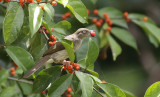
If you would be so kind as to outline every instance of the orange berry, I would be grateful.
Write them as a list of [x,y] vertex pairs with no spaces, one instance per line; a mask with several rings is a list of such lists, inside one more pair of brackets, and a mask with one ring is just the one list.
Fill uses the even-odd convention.
[[42,33],[44,31],[40,30],[39,29],[39,33]]
[[111,27],[108,27],[107,30],[108,31],[110,32],[112,29]]
[[144,22],[147,22],[148,20],[147,16],[146,18],[145,16],[143,19]]
[[15,68],[11,67],[13,68],[10,68],[11,73],[12,72],[15,72]]
[[71,94],[67,94],[66,97],[72,97],[72,95]]
[[110,17],[107,15],[109,14],[105,13],[103,15],[105,19],[106,17],[106,19]]
[[128,18],[126,18],[126,22],[130,22],[130,19]]
[[68,65],[67,68],[67,70],[69,70],[73,69],[73,66],[72,65]]
[[32,0],[28,0],[29,3],[32,3],[34,1]]
[[23,0],[27,3],[29,1],[27,0]]
[[53,46],[56,42],[49,42],[48,44],[49,46]]
[[18,66],[14,61],[13,63],[14,67],[17,68],[18,68]]
[[71,13],[70,15],[70,12],[68,12],[63,15],[66,17],[70,17]]
[[106,18],[105,20],[108,24],[111,20],[109,18]]
[[99,22],[102,23],[103,23],[103,19],[100,19]]
[[46,29],[43,25],[42,29],[45,30]]
[[15,71],[11,72],[11,75],[14,76],[15,75]]
[[97,27],[100,27],[101,25],[100,21],[99,23],[98,21],[96,24]]
[[42,6],[41,4],[40,6],[43,11],[44,7],[43,4]]
[[53,28],[51,28],[51,32],[53,32]]
[[96,9],[93,11],[94,15],[98,15],[98,10]]
[[40,2],[42,0],[37,0],[35,1]]
[[87,10],[88,16],[90,12],[87,8]]
[[52,4],[53,6],[57,6],[57,2],[55,1],[53,1]]
[[53,34],[52,36],[49,37],[54,41],[58,40],[57,39]]
[[66,18],[68,17],[64,16],[63,15],[62,20],[66,20]]
[[76,63],[71,63],[72,66],[75,67]]
[[124,12],[123,15],[126,19],[128,16],[128,12]]
[[112,21],[109,21],[108,24],[110,26],[114,25],[113,24]]
[[106,81],[104,80],[102,80],[102,83],[106,83]]
[[20,3],[24,3],[24,0],[20,0]]
[[76,70],[80,70],[80,66],[76,66],[75,68]]
[[45,32],[47,35],[49,33],[47,29]]
[[94,17],[92,20],[93,23],[96,23],[97,21],[96,17],[95,19]]
[[75,71],[69,70],[68,69],[69,73],[73,73]]
[[69,93],[71,93],[73,91],[72,88],[68,88],[67,91]]

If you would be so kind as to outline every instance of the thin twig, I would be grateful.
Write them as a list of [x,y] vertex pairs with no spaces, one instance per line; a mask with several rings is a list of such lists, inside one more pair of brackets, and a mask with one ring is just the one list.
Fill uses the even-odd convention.
[[43,29],[43,34],[48,42],[49,39],[45,32],[44,31]]
[[19,79],[12,77],[8,77],[8,79],[16,81],[23,82],[29,84],[33,84],[33,82],[32,81],[28,81],[23,79]]
[[95,88],[93,87],[94,90],[103,97],[105,97],[100,93],[102,92],[100,92]]

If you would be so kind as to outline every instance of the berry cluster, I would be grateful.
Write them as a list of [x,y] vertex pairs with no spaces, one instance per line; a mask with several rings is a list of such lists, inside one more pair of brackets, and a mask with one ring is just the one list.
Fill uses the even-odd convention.
[[68,70],[69,73],[73,73],[74,75],[74,71],[77,70],[77,71],[80,70],[80,65],[76,63],[71,63],[70,61],[67,61],[63,62],[63,69],[64,71]]
[[128,15],[129,15],[128,12],[124,12],[123,15],[124,19],[125,17],[126,22],[130,22],[130,18],[129,20]]
[[71,13],[69,12],[68,12],[63,15],[65,16],[62,16],[62,20],[66,20],[69,16],[70,18]]

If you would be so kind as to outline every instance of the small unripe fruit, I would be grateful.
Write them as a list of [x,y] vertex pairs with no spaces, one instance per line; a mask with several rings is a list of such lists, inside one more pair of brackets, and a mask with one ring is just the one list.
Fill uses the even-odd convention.
[[70,15],[70,12],[68,12],[63,15],[66,17],[70,17],[71,13]]
[[98,10],[96,9],[93,11],[94,15],[98,15]]
[[93,38],[94,37],[96,33],[93,31],[91,31],[90,34]]
[[64,16],[63,15],[62,20],[66,20],[66,18],[68,17]]
[[40,6],[43,11],[44,7],[43,4],[42,6],[41,4]]
[[69,70],[73,69],[73,66],[72,65],[68,65],[67,68],[67,70]]
[[97,27],[100,27],[101,25],[100,21],[99,23],[98,21],[96,24]]
[[47,35],[49,33],[47,29],[45,32]]
[[123,16],[126,18],[128,17],[128,12],[124,12]]
[[12,72],[15,72],[15,68],[11,67],[13,68],[10,68],[11,73]]
[[57,2],[55,1],[53,1],[52,4],[53,6],[57,6]]
[[148,20],[147,16],[146,18],[145,16],[143,19],[144,22],[147,22]]
[[73,91],[72,88],[68,88],[67,91],[69,93],[71,93]]
[[72,97],[72,95],[71,94],[67,94],[66,97]]
[[96,17],[95,19],[94,17],[92,20],[93,23],[96,23],[97,21]]
[[35,1],[40,2],[42,0],[37,0]]

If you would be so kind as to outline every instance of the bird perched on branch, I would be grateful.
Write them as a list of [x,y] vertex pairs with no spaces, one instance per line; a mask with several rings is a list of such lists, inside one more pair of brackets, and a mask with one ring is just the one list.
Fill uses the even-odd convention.
[[[30,69],[23,77],[23,78],[27,78],[33,74],[35,72],[42,66],[46,64],[53,63],[53,62],[56,63],[63,63],[64,60],[69,57],[67,51],[66,51],[64,46],[60,43],[62,42],[57,42],[47,50],[43,55],[39,62],[36,63],[35,66]],[[85,28],[79,28],[76,32],[72,34],[65,37],[63,38],[71,41],[72,41],[74,45],[74,49],[73,47],[74,52],[79,48],[82,42],[82,41],[85,37],[94,36],[95,34],[96,33],[92,31],[94,30],[90,30]]]

